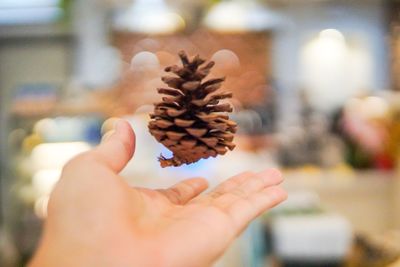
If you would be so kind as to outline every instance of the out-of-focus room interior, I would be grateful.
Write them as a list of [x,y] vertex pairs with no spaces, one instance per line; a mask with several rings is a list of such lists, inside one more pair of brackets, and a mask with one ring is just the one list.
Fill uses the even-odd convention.
[[[290,199],[253,223],[217,263],[216,267],[343,267],[371,267],[400,266],[400,1],[392,0],[77,0],[0,0],[0,267],[25,266],[36,246],[46,215],[49,194],[59,178],[63,165],[75,155],[96,146],[118,116],[128,120],[136,131],[137,143],[135,158],[122,173],[130,184],[153,188],[166,187],[188,177],[203,176],[214,186],[230,176],[242,171],[279,167],[283,172]],[[165,67],[177,63],[179,50],[215,61],[214,76],[226,76],[225,88],[233,92],[234,96],[230,101],[235,108],[231,118],[238,123],[239,130],[235,137],[236,149],[224,156],[177,168],[161,168],[157,160],[159,153],[169,153],[148,132],[149,113],[160,98],[156,88],[164,86],[161,80]]]

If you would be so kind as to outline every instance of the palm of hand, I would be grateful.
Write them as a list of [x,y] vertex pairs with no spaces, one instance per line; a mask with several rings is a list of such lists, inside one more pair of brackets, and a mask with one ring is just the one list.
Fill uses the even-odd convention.
[[[236,176],[223,183],[210,193],[200,196],[196,196],[208,186],[203,179],[190,179],[167,190],[155,190],[141,189],[137,190],[143,202],[142,219],[140,223],[153,240],[157,240],[158,245],[163,246],[164,253],[163,262],[170,262],[172,266],[209,266],[227,247],[230,243],[245,227],[249,222],[267,209],[271,208],[287,196],[277,185],[283,181],[278,172],[274,170],[269,170],[258,174],[247,172]],[[140,224],[135,226],[141,228]]]
[[[40,254],[45,254],[46,247],[61,247],[64,255],[66,250],[87,260],[82,264],[65,255],[65,266],[128,266],[199,267],[208,266],[227,248],[230,243],[246,226],[254,218],[285,199],[287,194],[278,186],[283,181],[278,171],[270,170],[259,173],[248,172],[232,177],[209,193],[200,195],[207,187],[207,182],[202,178],[189,179],[165,190],[153,190],[130,187],[116,174],[122,169],[133,154],[134,140],[133,132],[127,124],[121,122],[117,127],[116,132],[99,147],[72,160],[64,170],[62,178],[53,193],[49,205],[49,216],[41,247],[36,258],[41,259]],[[102,252],[101,258],[90,257],[91,249]],[[50,236],[57,236],[57,242]],[[59,232],[67,232],[67,235]],[[42,263],[37,265],[46,266]]]

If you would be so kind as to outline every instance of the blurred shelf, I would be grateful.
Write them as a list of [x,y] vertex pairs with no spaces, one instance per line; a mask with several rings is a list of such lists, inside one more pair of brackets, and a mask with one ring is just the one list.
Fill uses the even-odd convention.
[[332,192],[339,191],[362,191],[386,190],[390,190],[391,186],[397,182],[400,178],[400,175],[395,171],[387,171],[371,170],[363,171],[347,169],[343,170],[318,170],[316,169],[311,171],[286,171],[285,174],[286,179],[285,183],[288,189],[313,189]]
[[93,103],[87,103],[78,105],[65,103],[55,104],[44,106],[35,105],[35,107],[26,109],[28,108],[24,107],[24,109],[18,107],[14,107],[11,111],[11,116],[17,119],[34,119],[46,117],[61,116],[75,116],[93,114],[97,114],[106,115],[107,113],[106,109],[98,102],[94,101]]
[[61,23],[53,23],[51,24],[29,25],[0,25],[0,41],[10,41],[30,39],[53,38],[57,39],[62,38],[68,38],[73,36],[73,33],[71,29],[68,25]]

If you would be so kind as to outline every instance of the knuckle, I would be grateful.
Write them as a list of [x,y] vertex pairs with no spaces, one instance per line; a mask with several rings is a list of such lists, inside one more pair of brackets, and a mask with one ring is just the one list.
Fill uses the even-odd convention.
[[180,194],[183,195],[194,195],[196,191],[196,186],[195,184],[187,183],[183,183],[180,189]]
[[181,203],[181,195],[182,195],[179,189],[177,188],[172,188],[170,189],[169,189],[167,194],[169,199],[174,203],[179,204]]
[[182,193],[180,189],[176,187],[172,187],[170,191],[172,195],[174,195],[176,198],[180,198],[182,195]]

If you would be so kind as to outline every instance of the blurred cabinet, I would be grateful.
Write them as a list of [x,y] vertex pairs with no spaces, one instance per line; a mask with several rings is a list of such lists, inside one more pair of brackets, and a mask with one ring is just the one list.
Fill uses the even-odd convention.
[[391,0],[389,6],[390,31],[391,37],[390,39],[391,43],[391,69],[392,85],[395,90],[400,91],[400,0]]
[[374,171],[350,172],[346,173],[336,172],[331,173],[322,171],[317,173],[303,173],[291,172],[286,175],[285,187],[291,192],[305,191],[318,193],[322,206],[329,211],[336,212],[346,217],[352,224],[356,232],[378,234],[388,230],[400,227],[400,218],[399,214],[400,204],[400,175],[395,172],[384,172]]
[[[56,94],[60,95],[72,72],[73,46],[73,39],[71,34],[67,29],[53,25],[29,25],[25,26],[0,26],[0,164],[0,225],[6,229],[13,238],[11,246],[18,248],[19,260],[24,261],[29,257],[39,233],[41,223],[29,213],[25,212],[24,208],[19,201],[15,192],[15,185],[20,177],[15,167],[16,152],[10,147],[11,131],[17,128],[26,129],[27,134],[38,117],[27,118],[15,117],[11,112],[14,101],[21,89],[29,87],[32,100],[37,96],[44,97],[36,89],[44,85],[56,88]],[[40,103],[35,106],[40,110]],[[18,238],[14,237],[17,232]],[[26,96],[21,94],[22,98]]]
[[393,189],[394,191],[392,197],[393,195],[393,214],[395,227],[398,229],[400,229],[400,186],[400,167],[397,171],[394,187]]

